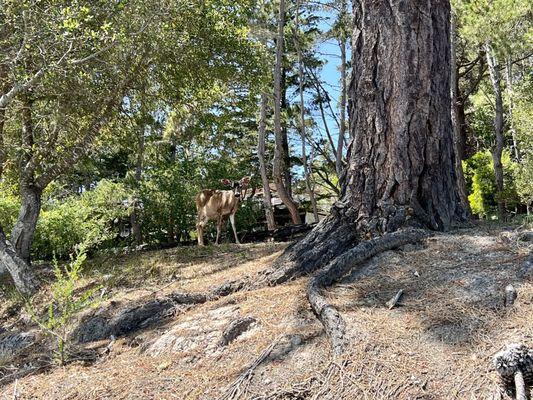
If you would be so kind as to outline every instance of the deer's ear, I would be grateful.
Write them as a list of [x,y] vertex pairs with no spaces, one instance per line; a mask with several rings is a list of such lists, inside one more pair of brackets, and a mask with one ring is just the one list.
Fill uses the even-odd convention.
[[250,177],[243,177],[241,180],[241,184],[244,185],[248,185],[250,181]]
[[231,181],[228,179],[224,179],[226,178],[222,179],[221,178],[221,183],[225,185],[231,185]]

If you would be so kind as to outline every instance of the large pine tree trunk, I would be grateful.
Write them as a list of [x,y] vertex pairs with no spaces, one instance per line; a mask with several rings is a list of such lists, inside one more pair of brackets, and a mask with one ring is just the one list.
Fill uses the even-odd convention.
[[354,1],[355,23],[353,41],[353,77],[349,90],[349,116],[352,141],[348,149],[348,165],[341,199],[333,206],[331,215],[320,223],[305,239],[289,248],[263,276],[271,284],[313,271],[329,262],[361,239],[392,232],[407,225],[439,230],[446,230],[465,220],[468,215],[462,204],[457,184],[451,116],[450,83],[450,5],[448,0],[378,2],[371,0]]
[[351,90],[350,116],[354,139],[349,158],[349,177],[345,190],[345,198],[354,210],[360,229],[383,232],[392,231],[411,219],[428,228],[440,230],[447,229],[466,215],[458,193],[450,109],[450,85],[449,2],[444,0],[428,2],[383,2],[357,1],[356,32],[354,36],[354,77]]

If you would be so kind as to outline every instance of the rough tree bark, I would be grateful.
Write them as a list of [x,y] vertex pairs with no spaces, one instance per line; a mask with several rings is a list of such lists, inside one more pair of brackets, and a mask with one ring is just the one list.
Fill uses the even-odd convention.
[[297,51],[298,63],[299,92],[300,100],[300,132],[302,148],[301,147],[302,155],[302,162],[304,171],[304,175],[306,187],[310,200],[313,212],[314,222],[318,222],[319,220],[317,204],[314,191],[312,186],[310,174],[310,168],[308,164],[306,146],[306,136],[305,113],[304,90],[304,67],[301,48],[299,42],[298,34],[299,30],[300,0],[298,0],[296,6],[295,29],[295,46]]
[[467,213],[462,204],[457,184],[450,108],[450,3],[445,0],[429,2],[377,2],[369,0],[354,1],[355,23],[353,41],[353,76],[349,89],[349,113],[352,142],[348,149],[348,164],[341,198],[332,208],[330,216],[322,221],[306,238],[287,249],[276,261],[270,269],[262,273],[262,280],[274,284],[315,271],[337,257],[362,239],[383,235],[407,226],[421,227],[436,230],[446,230],[466,220]]
[[38,283],[32,270],[29,264],[19,257],[10,242],[7,240],[1,226],[0,229],[0,276],[4,268],[8,271],[18,291],[24,295],[31,295],[36,290]]
[[262,93],[260,101],[260,114],[258,126],[258,156],[263,189],[263,200],[268,230],[274,230],[276,227],[272,203],[271,194],[267,170],[266,163],[266,121],[267,103],[268,101],[266,93]]
[[283,171],[283,156],[284,152],[283,141],[283,133],[281,123],[281,78],[284,43],[285,9],[285,1],[281,0],[279,7],[278,32],[276,42],[276,63],[274,73],[274,91],[275,95],[274,114],[275,136],[275,147],[273,167],[273,173],[278,195],[289,210],[293,224],[301,224],[301,219],[297,207],[290,195],[284,182]]
[[504,185],[504,177],[502,161],[502,155],[504,147],[504,129],[503,106],[503,101],[501,83],[500,67],[492,46],[490,42],[485,42],[485,49],[490,77],[495,98],[495,110],[493,126],[494,130],[494,145],[492,149],[493,166],[495,175],[496,190],[499,218],[502,221],[505,217],[505,206],[503,197]]
[[41,200],[42,190],[38,187],[31,183],[21,182],[20,192],[21,200],[21,206],[17,220],[11,232],[11,241],[18,255],[25,261],[29,263],[31,247],[41,209]]

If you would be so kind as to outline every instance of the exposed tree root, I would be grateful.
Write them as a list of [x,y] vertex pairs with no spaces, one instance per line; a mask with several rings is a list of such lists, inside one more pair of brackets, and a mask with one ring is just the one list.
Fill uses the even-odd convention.
[[397,248],[406,244],[417,242],[428,236],[428,231],[417,229],[408,229],[388,234],[382,237],[362,242],[354,248],[346,252],[333,260],[315,276],[310,280],[307,291],[307,296],[313,310],[324,326],[327,334],[329,336],[334,354],[338,355],[342,353],[344,348],[345,328],[345,323],[337,309],[329,303],[323,294],[322,289],[331,285],[359,264],[381,252]]
[[334,207],[330,216],[322,221],[304,238],[300,241],[287,248],[285,252],[274,262],[272,266],[259,273],[255,287],[259,287],[267,285],[274,286],[305,275],[312,273],[325,264],[354,245],[357,240],[357,233],[354,225],[340,220],[338,216],[339,211]]
[[155,324],[171,316],[178,307],[184,307],[204,303],[229,294],[239,289],[242,285],[228,283],[206,293],[189,293],[175,292],[161,298],[138,302],[121,307],[117,307],[116,303],[111,302],[104,307],[90,311],[83,316],[71,336],[72,340],[79,343],[85,343],[108,338],[112,336],[122,336]]

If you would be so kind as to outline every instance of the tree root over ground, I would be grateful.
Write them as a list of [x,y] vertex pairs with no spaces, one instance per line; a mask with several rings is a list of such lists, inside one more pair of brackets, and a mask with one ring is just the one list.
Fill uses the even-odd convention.
[[173,315],[175,310],[181,306],[191,306],[205,303],[241,290],[246,284],[246,280],[237,280],[224,283],[208,292],[192,293],[175,292],[161,298],[152,299],[138,302],[121,307],[116,307],[116,303],[111,302],[106,306],[91,310],[82,317],[71,335],[71,339],[79,343],[86,343],[109,338],[113,336],[117,337],[125,335],[158,323]]
[[330,339],[333,351],[335,355],[341,354],[344,348],[345,323],[336,308],[330,304],[322,293],[322,289],[331,285],[359,264],[368,259],[384,251],[391,250],[407,244],[418,242],[429,235],[428,231],[417,229],[408,229],[385,235],[385,236],[363,242],[336,258],[332,261],[310,280],[307,291],[307,296],[313,310],[324,326],[325,330]]

